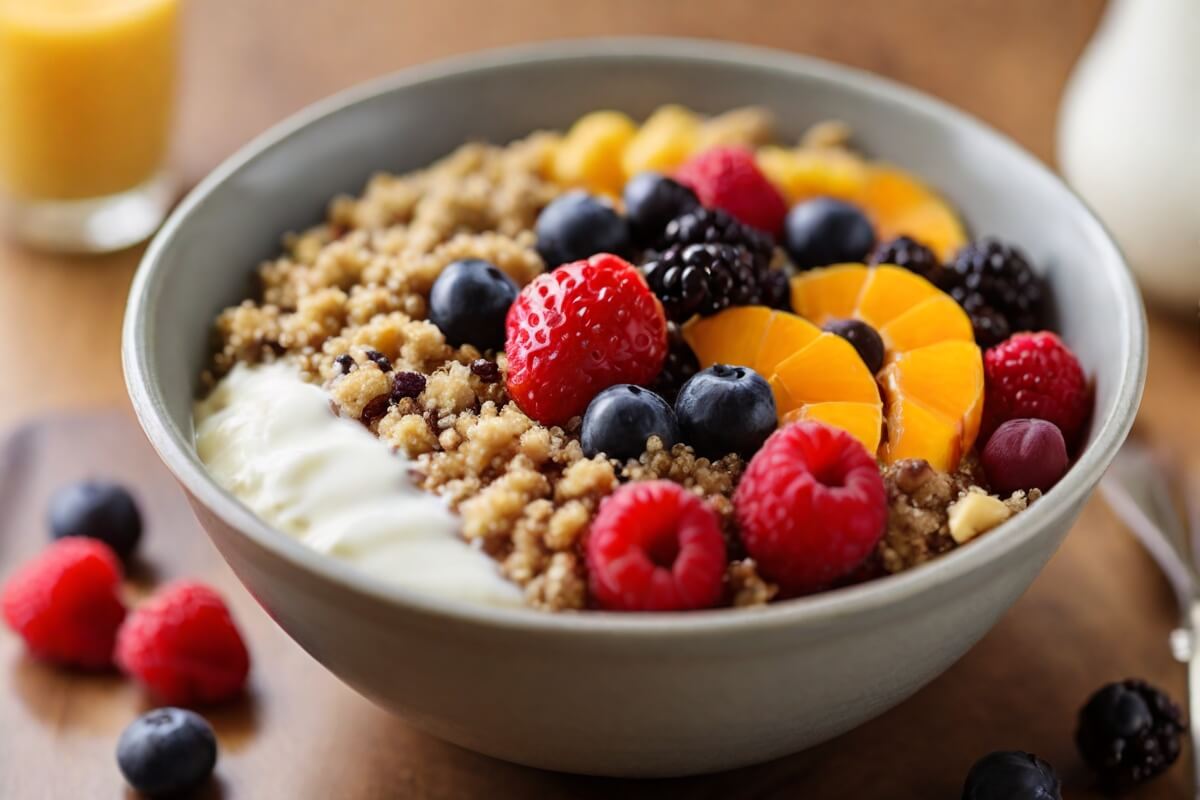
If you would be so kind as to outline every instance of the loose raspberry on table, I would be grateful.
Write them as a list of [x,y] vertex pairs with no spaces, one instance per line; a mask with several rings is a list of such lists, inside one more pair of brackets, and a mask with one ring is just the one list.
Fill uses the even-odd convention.
[[788,208],[781,194],[757,166],[754,156],[750,151],[739,147],[725,147],[706,150],[689,159],[676,171],[675,180],[692,189],[705,207],[723,209],[744,223],[776,236],[782,228]]
[[122,573],[120,562],[109,546],[100,541],[81,537],[67,537],[56,542],[16,572],[4,587],[0,600],[4,618],[10,627],[22,637],[31,655],[49,662],[89,669],[101,669],[111,665],[115,640],[126,611],[119,592]]
[[856,569],[872,552],[885,531],[887,519],[887,495],[874,458],[850,433],[816,422],[798,422],[774,432],[750,462],[733,498],[742,542],[764,576],[780,585],[785,594],[797,595],[822,589]]
[[984,358],[986,385],[983,426],[980,439],[985,442],[999,425],[1009,420],[1023,418],[1039,419],[1054,423],[1062,432],[1069,449],[1077,446],[1090,413],[1091,393],[1086,376],[1077,358],[1055,334],[1047,332],[1017,334],[986,351]]
[[121,669],[144,685],[152,694],[168,704],[181,705],[211,704],[230,699],[240,693],[245,684],[250,665],[250,658],[239,631],[221,597],[209,587],[196,582],[182,581],[167,586],[131,615],[121,628],[117,639],[116,660]]
[[507,390],[525,414],[546,425],[561,424],[584,411],[591,399],[605,388],[620,383],[646,385],[659,374],[667,353],[667,325],[663,309],[637,268],[615,255],[603,254],[559,267],[538,277],[522,290],[507,316]]
[[712,607],[720,600],[727,555],[717,514],[703,499],[670,480],[654,480],[625,484],[604,500],[592,524],[585,544],[591,594],[601,609],[626,611],[677,611]]

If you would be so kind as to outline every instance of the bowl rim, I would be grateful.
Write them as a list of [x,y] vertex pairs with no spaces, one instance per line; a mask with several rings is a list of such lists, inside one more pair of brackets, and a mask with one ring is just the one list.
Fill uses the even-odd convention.
[[[514,631],[595,637],[654,637],[788,629],[805,624],[827,623],[890,606],[965,576],[1010,553],[1042,534],[1089,495],[1131,428],[1142,393],[1147,365],[1146,321],[1141,298],[1121,252],[1092,210],[1047,167],[1008,137],[962,111],[914,89],[861,70],[779,50],[703,39],[638,36],[568,39],[494,49],[410,67],[345,89],[298,111],[251,140],[213,170],[180,202],[146,250],[131,285],[123,326],[122,357],[127,389],[136,415],[151,444],[182,486],[200,503],[240,535],[292,566],[355,594],[440,621]],[[1066,193],[1086,227],[1112,248],[1113,258],[1104,260],[1099,272],[1117,299],[1118,317],[1112,321],[1129,344],[1129,359],[1122,359],[1113,410],[1102,419],[1093,419],[1094,439],[1051,493],[1054,503],[1038,502],[985,538],[899,574],[759,608],[635,614],[598,611],[561,615],[524,607],[501,607],[427,594],[397,586],[309,548],[266,523],[210,477],[189,440],[169,422],[151,355],[154,304],[162,287],[163,253],[170,248],[194,209],[236,172],[311,124],[356,104],[412,86],[505,66],[626,59],[687,61],[758,70],[841,85],[880,104],[905,106],[1008,151]]]

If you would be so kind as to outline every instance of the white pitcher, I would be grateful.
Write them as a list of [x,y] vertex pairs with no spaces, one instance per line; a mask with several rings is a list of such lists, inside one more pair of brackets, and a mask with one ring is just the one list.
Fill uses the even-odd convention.
[[1058,161],[1064,175],[1104,221],[1121,246],[1149,299],[1194,313],[1200,300],[1200,0],[1112,0],[1104,19],[1069,82],[1060,109],[1058,133]]

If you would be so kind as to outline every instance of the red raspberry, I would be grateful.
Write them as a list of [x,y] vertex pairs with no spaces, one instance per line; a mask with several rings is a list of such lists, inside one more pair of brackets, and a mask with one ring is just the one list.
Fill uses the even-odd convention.
[[237,695],[244,686],[250,666],[249,656],[240,634],[223,600],[211,589],[199,583],[183,581],[165,587],[131,615],[119,632],[116,653],[117,664],[127,673],[143,684],[165,704],[188,705],[216,703]]
[[727,555],[717,515],[705,501],[673,481],[657,480],[625,484],[604,500],[591,526],[586,545],[591,594],[603,609],[627,611],[676,611],[711,607],[720,600]]
[[873,551],[884,532],[888,514],[886,491],[874,457],[850,434],[817,422],[798,422],[773,433],[749,464],[734,495],[735,516],[743,543],[766,577],[779,584],[784,594],[797,595],[821,589],[855,570]]
[[23,639],[32,655],[50,662],[91,669],[100,669],[112,665],[114,641],[126,611],[119,594],[122,571],[118,559],[108,546],[96,539],[69,537],[57,541],[13,575],[4,588],[0,600],[5,620]]
[[781,231],[788,208],[780,193],[759,169],[751,152],[740,147],[711,148],[696,155],[681,166],[675,174],[676,180],[692,189],[705,207],[723,209],[744,223],[775,235]]
[[561,424],[584,411],[591,399],[605,388],[619,383],[646,384],[658,376],[667,352],[667,326],[662,306],[647,285],[639,270],[615,255],[603,254],[562,266],[535,279],[522,290],[508,312],[506,324],[507,391],[527,415],[546,425]]
[[980,440],[986,442],[997,427],[1008,420],[1026,418],[1046,420],[1058,426],[1069,448],[1077,444],[1089,415],[1091,406],[1091,395],[1087,380],[1079,361],[1054,333],[1047,332],[1016,334],[986,351],[984,358],[986,385],[983,425]]

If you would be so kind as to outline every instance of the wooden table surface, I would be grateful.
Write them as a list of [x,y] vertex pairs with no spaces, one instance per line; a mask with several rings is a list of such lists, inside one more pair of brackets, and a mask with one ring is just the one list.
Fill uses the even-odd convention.
[[[7,451],[17,464],[0,490],[0,576],[39,546],[41,503],[53,483],[91,470],[139,481],[152,525],[146,569],[137,576],[142,587],[159,578],[198,574],[227,591],[258,659],[249,700],[213,715],[225,752],[211,796],[224,798],[640,796],[953,798],[972,759],[993,748],[1026,748],[1046,756],[1068,780],[1068,798],[1092,796],[1070,743],[1074,710],[1101,681],[1140,675],[1183,697],[1183,671],[1169,659],[1165,641],[1175,619],[1170,594],[1154,567],[1099,499],[1092,500],[1060,554],[993,632],[945,675],[898,709],[832,743],[780,761],[723,775],[673,782],[635,783],[560,776],[508,765],[437,742],[374,708],[327,675],[269,622],[221,563],[124,417],[126,402],[119,366],[119,330],[125,293],[140,250],[86,260],[36,255],[0,244],[0,430],[45,412],[116,407],[115,415],[55,419],[26,430]],[[989,121],[1046,160],[1052,159],[1054,113],[1063,82],[1103,9],[1102,0],[815,0],[805,1],[635,0],[574,4],[543,0],[412,2],[408,0],[355,1],[203,0],[187,6],[185,71],[174,165],[185,183],[192,183],[250,136],[314,99],[370,76],[435,57],[520,41],[592,34],[656,33],[729,38],[817,55],[875,71],[937,95]],[[116,733],[142,706],[137,694],[116,679],[59,674],[24,658],[13,636],[0,635],[0,732],[0,798],[107,798],[124,796],[110,756]],[[1200,393],[1200,337],[1194,320],[1181,321],[1152,314],[1150,371],[1140,422],[1148,433],[1182,456],[1200,450],[1200,419],[1192,410]],[[1137,797],[1185,797],[1189,765],[1185,762]]]

